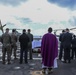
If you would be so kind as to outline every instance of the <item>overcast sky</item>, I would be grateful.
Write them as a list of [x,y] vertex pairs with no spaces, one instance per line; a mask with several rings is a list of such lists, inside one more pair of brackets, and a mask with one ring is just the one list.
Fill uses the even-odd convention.
[[2,24],[5,24],[6,22],[7,26],[3,28],[5,28],[9,27],[10,28],[24,29],[25,27],[26,31],[29,27],[31,29],[33,34],[36,35],[42,35],[47,32],[48,27],[52,27],[54,29],[52,30],[57,29],[69,28],[76,27],[76,0],[0,0],[0,19],[2,22]]

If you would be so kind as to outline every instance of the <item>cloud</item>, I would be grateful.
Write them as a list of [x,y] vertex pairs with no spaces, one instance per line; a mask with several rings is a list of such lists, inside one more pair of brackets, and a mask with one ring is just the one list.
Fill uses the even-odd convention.
[[10,25],[14,25],[14,23],[8,22],[5,24]]
[[71,24],[69,25],[76,26],[76,16],[74,16],[70,18],[68,22]]
[[54,3],[58,5],[63,7],[67,7],[71,9],[76,9],[75,6],[76,8],[76,0],[46,0],[49,2]]
[[40,35],[40,36],[48,32],[47,31],[48,28],[42,29],[44,28],[41,28],[39,29],[34,30],[31,32],[35,35]]
[[15,18],[18,20],[22,23],[24,24],[29,23],[33,22],[32,21],[30,18],[26,18],[22,17],[23,18]]
[[7,5],[16,6],[20,4],[22,3],[20,2],[24,2],[28,0],[0,0],[0,4]]

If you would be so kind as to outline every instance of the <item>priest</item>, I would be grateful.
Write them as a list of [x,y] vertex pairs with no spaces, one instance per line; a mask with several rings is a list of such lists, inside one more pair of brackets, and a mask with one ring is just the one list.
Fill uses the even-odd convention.
[[48,33],[44,34],[42,38],[41,47],[42,63],[42,69],[43,67],[42,73],[46,73],[46,69],[48,69],[48,73],[50,73],[54,70],[51,69],[54,67],[54,62],[56,58],[58,55],[58,41],[56,37],[56,35],[52,34],[52,28],[50,28],[52,27],[48,28]]

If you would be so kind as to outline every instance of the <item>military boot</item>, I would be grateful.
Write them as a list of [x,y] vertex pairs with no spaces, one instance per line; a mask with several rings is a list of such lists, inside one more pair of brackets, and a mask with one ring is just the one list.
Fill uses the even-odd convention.
[[5,61],[3,61],[2,64],[5,64]]
[[11,64],[10,60],[9,62],[8,60],[8,64]]

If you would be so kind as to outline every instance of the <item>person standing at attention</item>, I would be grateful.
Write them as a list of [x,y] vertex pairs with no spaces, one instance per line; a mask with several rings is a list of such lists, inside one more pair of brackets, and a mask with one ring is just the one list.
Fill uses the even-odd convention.
[[27,65],[28,61],[27,58],[28,46],[29,38],[26,33],[26,31],[27,30],[23,29],[23,34],[19,37],[20,47],[21,47],[20,54],[20,64],[24,63],[23,62],[23,52],[25,54],[24,57],[25,62]]
[[[15,33],[16,30],[14,29],[12,30],[11,39],[12,44],[11,47],[12,51],[14,51],[13,55],[14,53],[14,59],[17,59],[16,55],[17,47],[17,43],[16,45],[17,41],[17,37]],[[11,53],[12,53],[12,52],[11,51]]]
[[63,52],[64,49],[63,48],[63,39],[62,39],[65,32],[65,30],[62,30],[62,32],[59,37],[60,45],[60,49],[59,56],[59,60],[63,59],[62,58]]
[[58,55],[58,41],[55,35],[53,34],[52,33],[52,28],[50,28],[52,27],[48,28],[48,33],[44,34],[42,38],[41,47],[42,63],[42,70],[43,68],[42,73],[46,73],[46,69],[48,69],[48,73],[51,73],[54,65],[54,61],[55,59]]
[[9,28],[6,28],[6,32],[2,34],[1,41],[3,45],[2,48],[2,63],[5,64],[6,63],[5,58],[7,53],[7,58],[8,64],[11,64],[10,60],[11,62],[11,36],[9,34]]
[[76,35],[73,35],[72,44],[72,50],[71,59],[74,59],[74,55],[76,60]]
[[64,34],[62,39],[63,41],[64,54],[64,59],[63,63],[68,63],[66,62],[71,63],[71,58],[70,54],[71,48],[72,36],[72,35],[67,27],[66,30],[65,34]]
[[33,59],[32,54],[32,44],[33,38],[33,34],[31,34],[31,30],[29,28],[27,34],[30,40],[28,44],[29,58],[30,60]]

